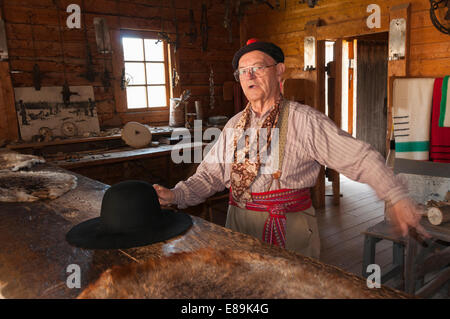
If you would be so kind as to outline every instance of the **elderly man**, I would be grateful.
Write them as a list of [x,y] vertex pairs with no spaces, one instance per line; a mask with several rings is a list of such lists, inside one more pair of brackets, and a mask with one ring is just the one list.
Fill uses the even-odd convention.
[[[229,120],[216,143],[211,149],[193,176],[179,183],[171,190],[155,184],[161,205],[174,204],[181,208],[199,204],[215,193],[230,188],[230,203],[225,227],[254,236],[266,242],[292,250],[307,256],[318,258],[320,253],[320,244],[318,228],[308,189],[315,185],[321,165],[326,165],[356,181],[369,184],[381,199],[388,201],[392,205],[391,212],[392,219],[403,235],[407,234],[409,226],[426,235],[418,223],[420,216],[418,209],[407,196],[407,191],[396,179],[392,171],[385,166],[384,158],[367,143],[357,140],[337,127],[327,116],[308,106],[284,99],[281,94],[280,85],[285,68],[283,51],[275,44],[254,40],[249,42],[236,53],[232,63],[236,80],[240,82],[245,95],[249,102],[245,109]],[[270,155],[278,149],[279,163],[276,170],[268,171],[262,157],[262,148],[256,147],[256,156],[249,155],[262,136],[263,129],[267,132],[266,149]],[[255,129],[257,139],[244,138],[244,130]],[[234,134],[225,134],[230,129],[234,129]],[[227,162],[226,157],[231,155],[233,160]]]

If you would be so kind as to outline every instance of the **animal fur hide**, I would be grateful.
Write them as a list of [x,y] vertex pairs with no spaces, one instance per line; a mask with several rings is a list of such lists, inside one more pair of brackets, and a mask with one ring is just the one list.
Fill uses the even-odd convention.
[[403,293],[386,287],[369,289],[364,279],[345,272],[335,267],[324,264],[309,258],[294,262],[286,259],[242,251],[224,250],[219,251],[208,248],[192,252],[175,254],[171,256],[138,264],[132,264],[125,266],[116,266],[103,273],[97,281],[89,286],[80,294],[77,298],[152,298],[187,299],[204,298],[208,299],[223,298],[253,298],[257,299],[282,298],[406,298]]
[[40,163],[46,163],[44,158],[32,155],[21,154],[9,151],[2,150],[0,153],[0,170],[6,170],[17,171],[24,168],[30,168],[34,165]]
[[41,199],[54,199],[58,197],[77,186],[77,178],[72,175],[63,173],[47,171],[20,171],[16,172],[4,171],[0,171],[0,202],[32,202]]

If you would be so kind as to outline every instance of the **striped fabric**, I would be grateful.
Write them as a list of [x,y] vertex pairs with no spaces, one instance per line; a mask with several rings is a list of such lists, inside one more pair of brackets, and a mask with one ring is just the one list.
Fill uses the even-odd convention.
[[441,127],[442,118],[442,100],[446,100],[446,97],[443,92],[445,87],[447,87],[448,83],[446,83],[445,78],[436,78],[434,85],[433,98],[433,104],[431,124],[431,137],[430,141],[431,145],[430,150],[430,160],[436,162],[445,162],[450,163],[450,127]]
[[[252,193],[252,202],[246,202],[245,209],[253,211],[268,212],[269,214],[262,231],[262,240],[267,243],[285,248],[286,242],[286,213],[294,213],[303,211],[311,207],[311,201],[309,189],[295,190],[282,189],[282,190],[271,191],[262,193]],[[239,207],[233,199],[230,190],[230,197],[229,204]]]
[[394,80],[393,89],[393,117],[396,158],[416,160],[429,160],[430,134],[430,128],[431,112],[434,78],[409,78],[407,79],[398,79]]
[[[289,112],[287,136],[283,161],[282,165],[283,169],[278,183],[272,183],[272,176],[271,172],[263,170],[263,164],[258,175],[251,186],[251,192],[258,193],[280,189],[302,189],[312,187],[316,184],[321,165],[327,166],[356,181],[369,184],[376,192],[379,198],[393,203],[408,195],[407,190],[396,179],[391,169],[386,167],[384,158],[372,147],[367,143],[355,139],[347,133],[341,130],[324,114],[308,106],[289,100]],[[199,165],[195,174],[185,181],[181,181],[172,189],[175,197],[175,202],[180,209],[196,205],[203,202],[209,197],[218,192],[230,187],[231,162],[226,162],[227,154],[232,153],[233,147],[233,140],[226,132],[227,128],[233,128],[243,113],[239,112],[227,123],[218,140],[210,150],[203,162]],[[251,120],[251,127],[256,127],[263,121],[270,111],[258,117],[252,110]]]
[[440,104],[439,126],[440,127],[450,127],[450,95],[449,88],[450,82],[449,80],[450,76],[445,76],[443,80],[442,87],[442,92]]

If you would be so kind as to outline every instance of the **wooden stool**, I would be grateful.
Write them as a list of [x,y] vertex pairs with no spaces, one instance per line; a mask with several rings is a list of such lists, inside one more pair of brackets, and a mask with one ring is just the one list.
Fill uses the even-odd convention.
[[364,278],[368,278],[367,267],[371,264],[375,264],[376,244],[382,240],[388,240],[393,242],[393,265],[386,270],[384,272],[381,277],[381,283],[384,283],[396,276],[401,275],[403,280],[404,260],[404,254],[406,241],[403,237],[399,236],[392,232],[391,227],[385,220],[369,228],[363,233],[365,235],[364,244],[362,275]]
[[[447,296],[450,296],[450,254],[449,237],[446,237],[444,232],[444,236],[438,236],[443,239],[440,243],[435,237],[429,240],[425,240],[421,243],[413,236],[409,236],[406,248],[405,275],[405,292],[416,295],[423,298],[429,298],[439,290],[444,284],[449,284],[448,289]],[[425,282],[425,276],[430,273],[435,273],[432,279]],[[438,227],[433,228],[438,230]],[[432,233],[431,235],[436,235]]]

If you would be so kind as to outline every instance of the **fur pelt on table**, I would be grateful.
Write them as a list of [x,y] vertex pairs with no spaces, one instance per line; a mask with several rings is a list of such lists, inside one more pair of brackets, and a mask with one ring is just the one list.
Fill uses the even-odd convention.
[[24,168],[30,168],[34,165],[40,163],[45,163],[45,159],[41,157],[32,155],[22,154],[2,149],[4,150],[0,150],[0,170],[4,170],[17,171]]
[[297,261],[293,261],[283,258],[236,250],[215,250],[208,247],[194,252],[180,253],[158,259],[152,259],[146,262],[114,267],[103,273],[98,280],[89,286],[80,294],[77,298],[134,298],[189,299],[202,298],[211,299],[222,298],[226,299],[245,298],[257,299],[280,298],[404,298],[408,296],[398,291],[385,287],[369,289],[364,279],[334,267],[309,258]]
[[31,202],[43,199],[55,199],[77,186],[77,178],[72,175],[64,173],[48,171],[19,171],[15,172],[4,170],[0,172],[0,202]]

